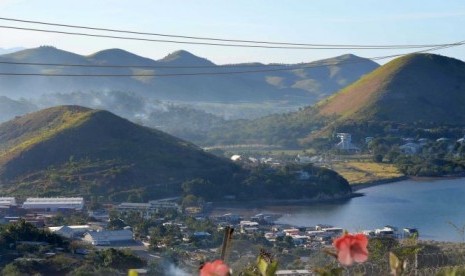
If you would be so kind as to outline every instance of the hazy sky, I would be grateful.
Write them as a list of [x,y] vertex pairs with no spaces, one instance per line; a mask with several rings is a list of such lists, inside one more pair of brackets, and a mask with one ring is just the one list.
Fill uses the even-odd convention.
[[[16,18],[30,20],[170,34],[238,39],[328,44],[418,44],[447,43],[465,40],[465,0],[460,0],[402,0],[350,0],[290,0],[286,1],[256,0],[135,0],[131,1],[115,0],[84,0],[74,1],[52,0],[0,0],[0,17]],[[159,59],[171,52],[183,49],[221,64],[253,61],[289,63],[304,62],[344,54],[349,52],[366,57],[381,56],[406,52],[410,50],[285,50],[232,48],[208,46],[176,45],[175,44],[119,40],[115,39],[82,37],[14,30],[0,29],[0,48],[21,47],[34,47],[42,45],[51,45],[58,48],[87,55],[106,48],[121,48],[150,58]],[[442,50],[437,53],[465,60],[465,45],[452,49]],[[65,30],[58,28],[17,23],[0,20],[0,25],[56,29]]]

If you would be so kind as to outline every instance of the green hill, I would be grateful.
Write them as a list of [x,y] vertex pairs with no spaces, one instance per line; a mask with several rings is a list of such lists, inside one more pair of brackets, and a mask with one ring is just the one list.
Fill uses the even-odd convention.
[[377,69],[331,97],[318,104],[319,114],[324,116],[333,115],[340,116],[340,120],[381,121],[389,121],[401,123],[424,122],[442,124],[463,124],[465,117],[463,110],[465,103],[465,63],[459,60],[442,56],[430,54],[413,54],[396,59]]
[[[250,121],[235,121],[217,129],[208,134],[207,144],[254,144],[259,143],[292,147],[297,147],[311,143],[315,143],[315,138],[329,137],[333,132],[351,132],[356,139],[360,139],[365,136],[382,135],[390,129],[398,129],[405,130],[406,135],[423,135],[428,129],[446,126],[450,129],[461,129],[465,124],[465,63],[455,59],[433,54],[413,54],[398,58],[382,66],[330,97],[313,106],[305,108],[297,112],[270,116]],[[421,128],[423,133],[418,132]]]
[[[223,200],[224,195],[234,195],[238,200],[283,199],[317,199],[347,196],[351,191],[347,181],[333,171],[311,166],[301,167],[294,165],[276,169],[265,166],[245,168],[223,158],[217,157],[206,152],[194,145],[157,130],[137,125],[106,111],[90,109],[78,106],[58,106],[21,116],[0,125],[0,193],[19,196],[67,196],[102,197],[116,201],[141,201],[156,198],[191,194],[212,201]],[[312,175],[303,181],[297,177],[303,169]]]
[[0,171],[1,189],[3,193],[21,195],[103,195],[117,199],[126,200],[129,194],[136,194],[143,198],[180,194],[181,189],[180,185],[183,181],[195,178],[206,178],[218,183],[232,177],[232,173],[240,171],[238,167],[228,161],[206,153],[194,145],[156,130],[137,125],[106,111],[94,110],[76,106],[63,106],[46,109],[20,117],[0,125]]

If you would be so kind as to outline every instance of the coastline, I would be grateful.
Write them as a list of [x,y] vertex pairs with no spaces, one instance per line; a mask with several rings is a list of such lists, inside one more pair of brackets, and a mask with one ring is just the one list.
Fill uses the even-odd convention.
[[354,192],[356,192],[362,189],[368,188],[370,187],[382,185],[400,181],[411,179],[413,179],[412,177],[406,176],[402,176],[398,177],[373,181],[364,183],[356,184],[351,185],[353,193]]
[[238,208],[242,209],[247,208],[251,208],[264,207],[272,205],[276,206],[277,205],[303,205],[324,203],[345,201],[357,197],[365,196],[364,192],[358,192],[358,191],[366,188],[394,183],[399,181],[410,180],[416,181],[435,180],[454,179],[464,177],[464,175],[446,175],[448,176],[434,177],[426,177],[404,176],[386,179],[351,185],[352,193],[340,195],[333,197],[321,197],[301,199],[267,199],[248,201],[219,201],[213,202],[213,209],[224,208]]
[[234,206],[235,207],[247,208],[252,207],[260,207],[272,205],[294,205],[315,204],[327,202],[332,202],[343,201],[351,199],[351,198],[363,196],[362,193],[351,192],[353,193],[341,195],[334,197],[319,198],[293,199],[269,199],[249,201],[227,201],[213,202],[213,208],[230,207]]
[[449,179],[454,179],[461,178],[465,177],[464,173],[459,173],[461,174],[452,175],[436,176],[432,177],[420,176],[402,176],[394,178],[384,179],[376,181],[366,182],[367,183],[353,184],[351,185],[353,193],[354,192],[356,192],[362,189],[391,183],[405,180],[422,181],[440,180]]

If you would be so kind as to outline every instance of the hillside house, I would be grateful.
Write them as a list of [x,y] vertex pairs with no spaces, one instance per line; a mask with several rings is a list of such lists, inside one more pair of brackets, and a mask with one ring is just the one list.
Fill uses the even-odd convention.
[[51,232],[70,239],[78,237],[83,235],[87,232],[91,230],[91,227],[88,225],[73,225],[69,226],[62,226],[48,227],[49,231]]
[[416,143],[410,142],[399,147],[399,148],[402,152],[402,153],[406,154],[411,155],[417,154],[422,147],[421,145]]
[[62,210],[72,210],[81,211],[84,207],[84,199],[81,197],[71,197],[67,198],[63,197],[58,197],[54,198],[27,198],[25,202],[23,203],[22,207],[23,209],[43,211],[50,212],[54,212]]
[[360,149],[356,146],[352,144],[351,135],[352,134],[346,133],[337,133],[337,137],[340,138],[340,142],[334,146],[338,149],[350,152],[358,152]]
[[127,229],[121,230],[115,230],[111,231],[107,230],[103,231],[93,231],[87,232],[84,236],[83,241],[90,243],[93,245],[111,245],[112,243],[125,242],[133,242],[133,232]]

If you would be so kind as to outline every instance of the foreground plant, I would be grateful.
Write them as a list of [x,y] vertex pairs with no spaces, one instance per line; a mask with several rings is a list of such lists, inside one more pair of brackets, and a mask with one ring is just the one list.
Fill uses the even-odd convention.
[[353,235],[346,232],[344,235],[338,238],[333,241],[333,245],[337,251],[337,258],[340,263],[345,266],[350,266],[355,262],[360,263],[365,262],[368,258],[368,252],[367,248],[368,244],[368,238],[363,234],[357,234]]
[[212,262],[208,262],[204,264],[200,267],[199,275],[202,276],[227,276],[231,275],[230,267],[221,260],[216,260]]

